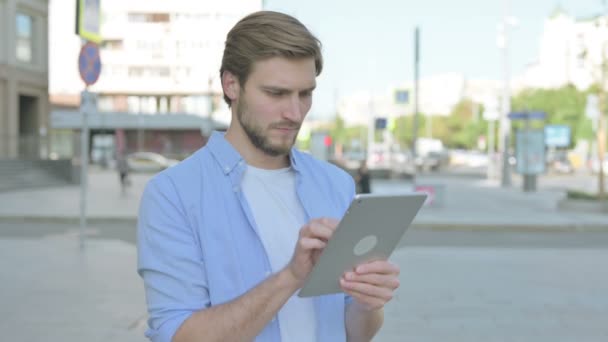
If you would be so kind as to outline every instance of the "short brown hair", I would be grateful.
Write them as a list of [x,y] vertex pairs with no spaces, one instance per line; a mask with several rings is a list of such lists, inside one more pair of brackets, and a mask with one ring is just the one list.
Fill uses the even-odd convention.
[[[270,11],[260,11],[251,14],[240,20],[230,31],[227,36],[220,72],[220,78],[224,72],[228,71],[237,77],[240,85],[244,87],[254,62],[273,57],[298,58],[314,58],[317,76],[321,73],[323,64],[320,41],[297,19],[286,14]],[[225,101],[231,106],[231,100],[224,94]]]

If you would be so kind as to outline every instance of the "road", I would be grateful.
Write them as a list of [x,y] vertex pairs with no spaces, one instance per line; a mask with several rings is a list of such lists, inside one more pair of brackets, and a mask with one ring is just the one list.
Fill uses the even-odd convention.
[[[608,272],[604,263],[608,258],[608,232],[551,232],[439,231],[411,230],[405,236],[400,247],[390,259],[401,266],[401,285],[392,302],[387,305],[384,326],[374,341],[387,342],[420,341],[558,341],[608,341],[608,328],[605,323],[608,316]],[[78,226],[59,224],[8,223],[4,222],[0,224],[0,243],[44,239],[50,244],[57,241],[77,243]],[[107,223],[89,227],[87,237],[91,240],[122,240],[133,246],[135,241],[135,226],[117,223]],[[18,268],[2,270],[4,275],[20,274]],[[25,286],[40,286],[34,290],[44,292],[45,283],[40,281],[39,285],[29,283]],[[12,322],[20,322],[24,318],[12,317]],[[123,257],[120,262],[135,263]],[[17,312],[27,315],[25,308]],[[122,285],[113,286],[117,292]],[[51,239],[60,236],[68,239]],[[113,266],[107,265],[108,273]],[[101,326],[95,331],[104,331]],[[135,289],[142,290],[137,283]]]
[[[561,231],[552,233],[535,231],[531,232],[520,231],[516,232],[510,231],[505,232],[495,231],[477,231],[423,230],[417,229],[408,231],[399,246],[426,247],[431,247],[518,248],[601,248],[608,247],[608,232],[588,232],[582,233]],[[78,236],[80,227],[76,225],[53,223],[34,223],[0,222],[0,239],[7,238],[18,238],[33,239],[60,235],[69,236]],[[97,223],[89,226],[86,232],[87,239],[101,239],[120,240],[134,245],[136,240],[136,226],[128,224],[111,222],[113,223]]]

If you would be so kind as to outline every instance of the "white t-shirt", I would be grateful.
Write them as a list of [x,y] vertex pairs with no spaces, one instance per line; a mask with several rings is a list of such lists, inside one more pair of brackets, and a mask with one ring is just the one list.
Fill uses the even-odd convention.
[[[242,187],[256,222],[259,234],[269,259],[273,273],[277,272],[284,268],[292,258],[300,229],[306,222],[306,214],[296,194],[295,173],[291,167],[275,170],[267,170],[248,166],[243,178]],[[294,294],[278,312],[279,323],[282,341],[316,341],[316,324],[314,307],[312,298],[301,298]]]

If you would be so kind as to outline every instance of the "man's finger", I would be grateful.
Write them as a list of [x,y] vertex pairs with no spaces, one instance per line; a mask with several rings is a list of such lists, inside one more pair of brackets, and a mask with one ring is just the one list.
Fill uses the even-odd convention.
[[322,218],[321,221],[321,223],[328,227],[333,231],[336,229],[340,221],[336,219],[332,218]]
[[358,274],[354,272],[347,272],[344,276],[345,280],[352,282],[359,282],[387,288],[395,290],[400,286],[399,279],[393,274],[389,275],[373,273],[367,274]]
[[341,277],[340,282],[342,288],[350,292],[356,292],[364,295],[381,299],[385,301],[390,301],[393,297],[393,290],[365,283],[353,282],[347,281],[342,278]]
[[389,275],[387,274],[392,274],[399,275],[400,271],[399,267],[392,263],[385,260],[379,260],[359,265],[354,269],[357,274],[367,274],[371,273],[384,274]]
[[302,237],[298,242],[299,246],[304,250],[322,249],[326,247],[326,242],[319,240],[321,239]]
[[350,292],[346,291],[346,293],[352,297],[355,301],[367,308],[370,309],[374,310],[382,308],[387,303],[383,300],[378,298],[372,297],[358,293],[359,292]]
[[317,238],[325,240],[329,240],[333,234],[333,230],[329,227],[317,221],[312,221],[302,229],[301,235],[304,237]]

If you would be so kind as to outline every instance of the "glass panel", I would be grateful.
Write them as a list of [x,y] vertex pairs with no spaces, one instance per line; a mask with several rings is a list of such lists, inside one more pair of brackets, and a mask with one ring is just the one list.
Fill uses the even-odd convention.
[[22,13],[17,13],[16,20],[16,33],[17,37],[16,42],[16,57],[19,61],[31,63],[32,61],[33,37],[32,38],[33,26],[33,17]]

